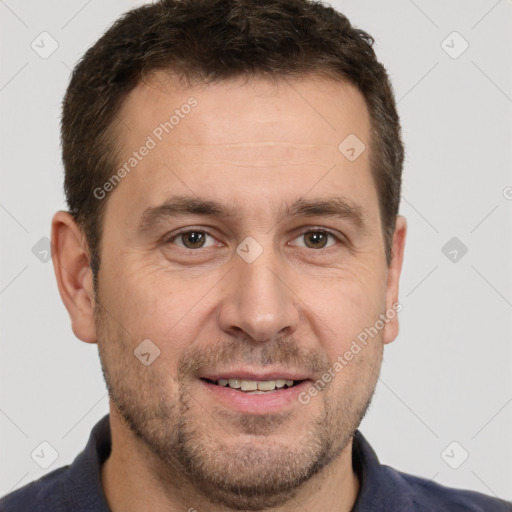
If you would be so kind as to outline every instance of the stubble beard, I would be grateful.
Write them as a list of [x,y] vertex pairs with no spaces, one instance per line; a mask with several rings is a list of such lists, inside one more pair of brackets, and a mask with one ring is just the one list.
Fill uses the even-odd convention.
[[[374,382],[361,394],[360,383],[352,382],[337,396],[331,395],[329,401],[325,400],[323,414],[312,419],[304,429],[294,437],[293,442],[281,442],[278,436],[268,439],[290,420],[289,414],[277,414],[259,417],[228,413],[232,428],[240,432],[240,441],[229,439],[227,443],[209,433],[208,422],[217,421],[209,412],[199,410],[199,403],[190,390],[190,380],[182,376],[193,367],[196,360],[198,366],[208,357],[203,350],[195,352],[189,351],[180,358],[178,377],[170,374],[163,364],[146,367],[134,358],[132,340],[99,309],[96,318],[101,366],[111,401],[128,429],[148,447],[155,460],[155,478],[160,480],[163,489],[191,488],[205,500],[224,509],[257,511],[283,505],[295,497],[302,485],[324,469],[338,457],[347,446],[370,405],[380,367],[380,360],[373,363]],[[287,345],[285,341],[275,353],[283,355]],[[272,359],[268,351],[258,357],[262,361]],[[301,354],[295,346],[295,358],[305,358],[308,354]],[[174,393],[170,393],[169,379],[173,381]],[[275,357],[274,361],[283,362],[283,357]],[[222,432],[222,424],[214,426]],[[318,365],[325,365],[325,361],[318,360]],[[304,409],[299,415],[308,414]],[[222,356],[216,352],[215,359]],[[240,346],[237,340],[233,347]]]

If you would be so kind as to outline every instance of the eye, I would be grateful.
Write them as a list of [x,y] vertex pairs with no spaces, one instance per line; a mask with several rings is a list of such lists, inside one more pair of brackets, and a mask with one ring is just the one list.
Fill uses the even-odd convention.
[[[198,249],[214,245],[214,238],[210,234],[205,231],[199,230],[191,230],[189,231],[181,232],[167,240],[166,243],[173,243],[181,247],[188,249]],[[207,244],[207,238],[211,238],[211,243]]]
[[[335,244],[339,239],[333,234],[329,232],[320,230],[312,230],[303,233],[298,237],[294,240],[303,240],[302,244],[300,243],[296,245],[313,249],[323,249],[331,246]],[[329,243],[329,237],[332,241],[332,243]]]

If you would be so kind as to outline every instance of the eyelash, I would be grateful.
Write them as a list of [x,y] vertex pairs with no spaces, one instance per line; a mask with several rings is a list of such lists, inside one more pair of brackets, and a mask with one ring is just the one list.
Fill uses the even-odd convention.
[[[296,236],[295,239],[305,235],[309,233],[320,233],[328,235],[340,244],[345,245],[344,239],[331,231],[324,228],[310,228],[304,231],[303,231]],[[215,236],[208,231],[204,229],[199,229],[189,228],[175,234],[168,238],[164,238],[163,243],[165,245],[173,242],[181,236],[193,232],[197,232],[202,233],[215,239]],[[201,249],[205,249],[204,247],[200,247],[196,249],[189,248],[175,244],[176,245],[184,250],[196,252]],[[334,244],[327,247],[323,247],[318,249],[310,249],[314,251],[327,250],[336,245]],[[307,249],[309,247],[302,247]]]

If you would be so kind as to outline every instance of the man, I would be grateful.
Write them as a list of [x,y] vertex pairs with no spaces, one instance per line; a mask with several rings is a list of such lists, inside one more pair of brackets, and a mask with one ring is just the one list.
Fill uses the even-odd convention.
[[64,102],[62,131],[65,189],[70,211],[55,213],[52,226],[53,261],[59,288],[76,336],[86,343],[97,343],[110,398],[110,413],[97,424],[83,453],[70,466],[54,472],[0,500],[1,511],[228,511],[233,510],[312,511],[512,511],[512,504],[474,492],[451,489],[382,466],[358,427],[370,403],[381,367],[383,347],[398,336],[398,287],[406,233],[405,219],[398,215],[403,149],[392,90],[385,71],[372,50],[372,39],[331,8],[301,0],[164,0],[127,13],[89,50],[74,71]]

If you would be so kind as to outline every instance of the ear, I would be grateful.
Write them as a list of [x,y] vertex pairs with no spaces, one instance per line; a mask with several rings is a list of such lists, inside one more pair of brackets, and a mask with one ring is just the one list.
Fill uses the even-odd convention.
[[92,272],[90,268],[90,260],[87,242],[81,230],[67,211],[57,211],[52,220],[52,259],[60,295],[71,319],[73,332],[80,340],[89,343],[96,343],[96,332],[94,318],[94,307],[95,303]]
[[398,312],[403,308],[398,299],[399,291],[399,279],[401,273],[404,251],[407,227],[406,219],[402,216],[397,216],[392,242],[391,260],[388,269],[387,277],[386,300],[386,316],[390,319],[385,325],[383,333],[383,342],[386,344],[391,342],[397,337],[399,330]]

